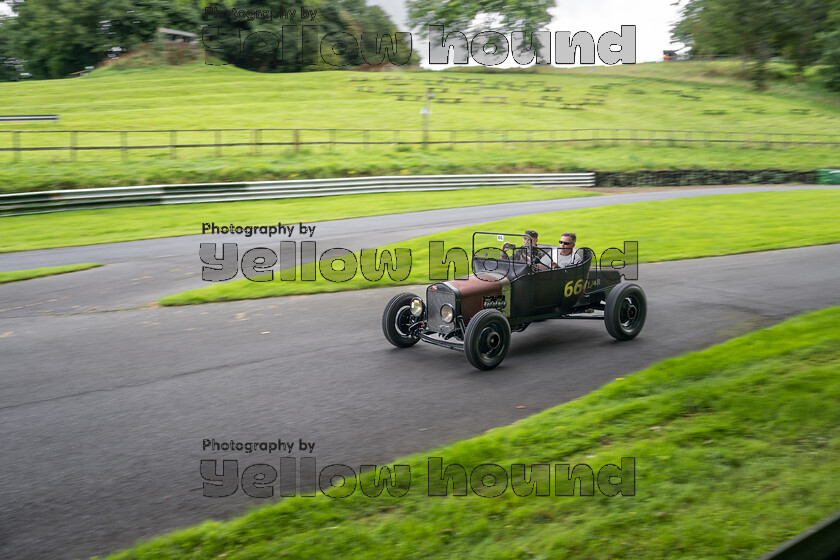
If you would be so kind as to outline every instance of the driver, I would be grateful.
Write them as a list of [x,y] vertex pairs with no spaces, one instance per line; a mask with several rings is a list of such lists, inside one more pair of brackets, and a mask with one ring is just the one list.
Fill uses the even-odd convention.
[[576,234],[571,232],[567,232],[562,234],[561,238],[559,242],[560,246],[557,264],[560,267],[569,267],[581,263],[583,260],[582,250],[575,248],[576,240]]
[[501,257],[504,259],[513,259],[512,255],[516,252],[516,247],[512,242],[507,242],[502,245],[501,252],[502,250]]
[[538,242],[538,233],[534,230],[526,230],[523,247],[516,251],[513,259],[528,263],[534,271],[542,271],[557,267],[547,252],[537,246]]

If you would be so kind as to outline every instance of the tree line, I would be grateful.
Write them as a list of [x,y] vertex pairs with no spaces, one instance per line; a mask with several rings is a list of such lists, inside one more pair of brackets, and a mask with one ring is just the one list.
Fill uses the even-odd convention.
[[772,58],[780,57],[792,63],[799,78],[803,76],[807,68],[815,68],[828,88],[840,92],[840,0],[681,0],[681,18],[672,29],[673,39],[689,46],[691,55],[724,55],[739,56],[750,63],[750,77],[757,88],[764,89],[767,78],[767,64]]
[[[349,34],[361,42],[363,35],[373,44],[372,38],[386,36],[397,42],[394,24],[380,7],[366,5],[364,0],[297,0],[250,0],[235,3],[235,12],[231,13],[232,5],[195,0],[166,1],[161,0],[14,0],[9,3],[15,14],[0,18],[0,80],[19,79],[22,73],[35,79],[61,78],[156,40],[161,27],[198,34],[199,49],[210,45],[212,55],[227,63],[251,70],[273,72],[334,69],[338,66],[350,67],[366,63],[361,44],[355,51],[342,45],[332,49],[325,61],[320,52],[319,40],[332,32]],[[414,64],[420,59],[406,40],[395,45],[402,63]],[[300,32],[304,25],[316,26],[317,33],[310,37],[311,47],[307,49]],[[317,12],[317,18],[305,22],[300,20],[301,5]],[[365,52],[384,51],[382,43],[367,45]],[[289,30],[298,27],[297,41]],[[262,17],[274,13],[284,17]]]

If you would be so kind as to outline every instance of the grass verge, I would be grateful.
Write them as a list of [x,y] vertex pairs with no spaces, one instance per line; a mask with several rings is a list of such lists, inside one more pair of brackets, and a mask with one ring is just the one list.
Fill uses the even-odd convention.
[[[667,360],[625,378],[621,378],[577,400],[467,440],[394,461],[411,467],[411,485],[402,497],[368,497],[358,490],[344,499],[295,497],[274,503],[229,522],[208,522],[158,538],[112,556],[111,560],[213,558],[237,560],[273,557],[296,558],[655,558],[726,559],[755,558],[832,513],[840,500],[840,486],[831,483],[840,467],[840,307],[804,315],[708,349]],[[622,474],[623,493],[607,497],[612,487],[605,480],[594,484],[594,496],[585,496],[577,485],[574,496],[555,496],[556,484],[552,482],[550,496],[518,496],[510,486],[497,498],[478,497],[479,479],[473,478],[466,496],[429,497],[429,458],[441,457],[444,465],[462,465],[468,474],[478,465],[497,464],[510,475],[514,464],[588,465],[595,472],[624,458],[634,458],[633,484]],[[368,472],[358,482],[369,489],[374,481]],[[528,491],[519,475],[519,495]],[[351,477],[345,490],[357,484]]]
[[609,140],[588,143],[576,142],[570,144],[512,144],[503,149],[496,146],[422,149],[418,147],[387,151],[381,150],[347,152],[332,154],[320,149],[303,149],[297,154],[282,149],[272,156],[252,157],[244,155],[216,158],[211,155],[182,160],[151,159],[128,162],[85,159],[97,157],[82,155],[74,164],[59,161],[0,164],[0,188],[8,184],[8,192],[155,184],[169,184],[367,176],[450,174],[615,171],[686,169],[777,169],[806,171],[824,168],[840,168],[837,145],[784,148],[708,145],[698,142],[687,144],[678,139],[672,144],[648,145],[643,141],[631,144],[613,142]]
[[55,275],[84,270],[103,266],[99,263],[85,263],[73,265],[52,267],[5,272],[0,272],[0,284],[25,280],[42,277]]
[[[403,242],[398,247],[411,250],[410,258],[398,264],[401,270],[408,261],[413,266],[404,281],[396,282],[386,275],[379,281],[369,281],[363,272],[373,270],[370,264],[345,282],[332,282],[324,279],[322,272],[316,273],[314,264],[307,267],[316,281],[302,281],[301,270],[296,271],[295,281],[281,280],[281,274],[275,274],[273,281],[258,282],[239,280],[215,284],[165,297],[159,302],[165,305],[177,305],[300,294],[372,288],[387,285],[428,283],[433,271],[437,279],[446,269],[440,264],[441,258],[430,263],[430,240],[444,241],[446,248],[461,247],[470,252],[472,231],[522,232],[527,229],[537,229],[543,243],[556,243],[563,231],[572,231],[578,234],[578,246],[592,247],[598,255],[610,247],[623,248],[623,241],[639,241],[639,262],[653,262],[833,243],[840,241],[840,225],[835,218],[840,212],[840,190],[769,192],[711,196],[692,199],[636,203],[598,208],[525,216],[447,231]],[[470,273],[463,265],[450,278]],[[321,271],[333,265],[322,260]]]
[[426,210],[500,203],[594,196],[599,195],[584,188],[551,188],[520,186],[521,187],[484,188],[444,191],[367,194],[275,200],[173,205],[86,210],[4,217],[0,217],[0,228],[15,233],[3,237],[0,253],[5,252],[128,241],[172,236],[202,234],[202,223],[250,225],[292,224]]

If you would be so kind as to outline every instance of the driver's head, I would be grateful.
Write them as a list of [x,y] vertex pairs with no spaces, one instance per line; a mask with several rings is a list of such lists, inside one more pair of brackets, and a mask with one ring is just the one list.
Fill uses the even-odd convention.
[[571,254],[572,250],[575,246],[576,240],[576,234],[568,232],[562,235],[560,241],[560,255],[567,255]]
[[526,230],[525,233],[526,237],[524,241],[526,245],[537,245],[538,241],[538,233],[534,230]]

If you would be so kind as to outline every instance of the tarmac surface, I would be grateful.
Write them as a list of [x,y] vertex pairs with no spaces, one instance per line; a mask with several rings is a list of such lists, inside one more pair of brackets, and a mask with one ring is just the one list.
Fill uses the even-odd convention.
[[[423,344],[402,351],[386,343],[380,329],[381,310],[394,293],[425,289],[405,287],[168,308],[153,306],[161,296],[202,285],[199,242],[239,242],[240,247],[277,244],[278,240],[224,236],[191,236],[107,245],[0,254],[0,271],[101,261],[106,267],[0,286],[0,426],[0,558],[76,558],[107,554],[149,537],[208,519],[224,519],[267,501],[247,497],[241,489],[228,498],[203,497],[200,460],[237,460],[240,469],[263,462],[279,468],[281,453],[204,450],[204,440],[248,442],[271,441],[295,442],[292,457],[315,456],[319,470],[333,463],[391,465],[395,458],[483,432],[569,400],[667,357],[698,350],[809,310],[840,304],[837,279],[840,268],[840,244],[712,258],[640,265],[638,282],[648,294],[647,326],[637,340],[616,343],[597,321],[546,321],[514,335],[511,351],[502,366],[487,373],[474,370],[460,353]],[[761,190],[754,187],[635,194],[489,206],[318,223],[314,238],[320,247],[374,247],[446,229],[518,215],[640,201]],[[300,441],[316,444],[308,454],[299,450]]]

